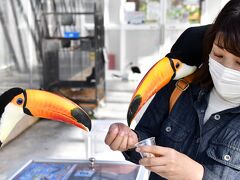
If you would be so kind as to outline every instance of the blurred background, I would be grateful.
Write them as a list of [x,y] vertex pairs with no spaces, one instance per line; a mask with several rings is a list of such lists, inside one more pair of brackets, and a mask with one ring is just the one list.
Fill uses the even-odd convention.
[[[1,93],[8,88],[19,84],[24,87],[39,88],[49,89],[54,81],[67,81],[74,78],[78,73],[83,81],[96,70],[96,74],[105,74],[94,68],[99,67],[108,75],[114,72],[124,74],[133,65],[140,66],[144,63],[151,67],[151,63],[156,61],[165,55],[180,34],[188,27],[211,23],[216,15],[228,0],[126,0],[100,0],[96,1],[92,0],[27,0],[23,1],[19,0],[13,1],[1,0],[0,19],[0,45],[1,49],[0,58],[0,71],[2,79],[0,86]],[[100,77],[98,81],[104,81]]]
[[[43,159],[47,158],[64,159],[85,159],[93,156],[98,159],[124,161],[121,153],[111,151],[104,143],[104,138],[110,124],[114,122],[121,122],[126,123],[127,108],[134,90],[143,76],[154,63],[166,55],[180,34],[188,27],[213,23],[215,17],[228,0],[0,0],[0,94],[8,89],[14,87],[37,89],[42,89],[56,93],[72,100],[84,108],[92,118],[93,132],[85,133],[72,126],[46,120],[38,120],[29,118],[28,122],[21,125],[11,139],[15,139],[0,150],[0,179],[7,179],[26,162],[31,159]],[[138,118],[144,112],[144,107]]]

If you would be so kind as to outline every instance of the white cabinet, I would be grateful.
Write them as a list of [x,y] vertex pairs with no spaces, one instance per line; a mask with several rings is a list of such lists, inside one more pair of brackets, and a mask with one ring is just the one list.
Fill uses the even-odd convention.
[[[159,50],[160,46],[163,41],[162,36],[163,28],[162,30],[161,18],[157,22],[138,24],[129,24],[124,20],[125,15],[124,11],[126,3],[126,0],[105,0],[105,13],[104,17],[105,25],[105,43],[106,49],[108,54],[112,54],[114,58],[115,62],[115,69],[121,71],[119,72],[124,72],[130,64],[134,65],[138,65],[143,61],[157,61],[159,58]],[[161,13],[161,8],[158,8],[159,14]],[[159,4],[162,2],[159,0]],[[146,2],[149,1],[151,0],[146,0]]]

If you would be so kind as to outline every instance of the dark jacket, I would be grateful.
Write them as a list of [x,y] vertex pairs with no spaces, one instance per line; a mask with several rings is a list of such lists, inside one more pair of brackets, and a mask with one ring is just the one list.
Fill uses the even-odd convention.
[[[156,144],[161,146],[173,148],[178,151],[185,154],[191,158],[204,166],[204,175],[203,179],[210,180],[226,179],[231,180],[235,180],[240,179],[240,107],[233,108],[212,114],[208,121],[204,125],[203,122],[204,115],[207,107],[209,95],[209,91],[202,88],[196,85],[192,85],[184,92],[182,94],[174,106],[171,112],[169,114],[169,99],[172,92],[175,87],[175,82],[173,81],[158,92],[148,107],[135,129],[140,140],[153,136],[156,137]],[[140,156],[134,149],[123,153],[126,159],[135,163],[138,163]],[[149,179],[165,179],[152,172]],[[196,28],[192,28],[184,32],[190,33]],[[185,53],[184,57],[188,57]]]

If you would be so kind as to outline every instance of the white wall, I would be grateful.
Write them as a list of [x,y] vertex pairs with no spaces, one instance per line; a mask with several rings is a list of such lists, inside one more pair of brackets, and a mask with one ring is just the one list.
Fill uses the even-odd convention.
[[202,24],[208,24],[214,22],[215,19],[218,14],[222,8],[229,0],[204,0],[202,6],[202,16],[201,20]]
[[[4,67],[5,65],[5,59],[4,61],[5,57],[5,52],[4,54],[5,50],[5,45],[6,47],[5,43],[5,40],[3,36],[0,36],[0,50],[1,48],[0,55],[0,69]],[[0,33],[1,35],[5,33],[3,33],[2,25],[1,23],[0,26]]]
[[228,0],[221,0],[221,7],[222,7],[228,2],[230,1]]

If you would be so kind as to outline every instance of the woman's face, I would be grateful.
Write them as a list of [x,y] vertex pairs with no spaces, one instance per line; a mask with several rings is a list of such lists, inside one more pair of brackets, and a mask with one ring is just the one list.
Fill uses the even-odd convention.
[[236,56],[229,52],[228,51],[217,44],[218,41],[215,40],[215,41],[212,48],[210,55],[210,57],[218,62],[224,66],[228,68],[230,68],[235,70],[240,71],[240,57]]

